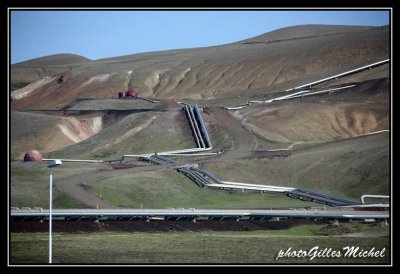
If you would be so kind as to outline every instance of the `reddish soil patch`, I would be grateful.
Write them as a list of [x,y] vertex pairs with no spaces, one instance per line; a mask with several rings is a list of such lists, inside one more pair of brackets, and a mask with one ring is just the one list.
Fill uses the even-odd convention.
[[271,159],[277,157],[287,157],[291,155],[291,152],[289,151],[284,150],[270,151],[266,151],[256,150],[252,152],[255,157],[263,158],[267,158]]
[[[188,221],[170,221],[154,220],[147,222],[143,220],[137,221],[102,221],[98,223],[91,221],[53,221],[53,232],[60,233],[94,232],[109,231],[140,232],[144,232],[161,231],[165,232],[170,231],[244,231],[267,230],[276,230],[287,229],[294,226],[304,224],[314,224],[317,222],[309,220],[291,219],[290,220],[272,221],[229,221],[204,221],[200,220],[195,223]],[[10,222],[10,232],[48,232],[48,222],[31,221],[21,222]]]
[[111,165],[113,169],[123,169],[132,168],[136,166],[138,166],[130,163],[118,163],[116,164],[109,164]]

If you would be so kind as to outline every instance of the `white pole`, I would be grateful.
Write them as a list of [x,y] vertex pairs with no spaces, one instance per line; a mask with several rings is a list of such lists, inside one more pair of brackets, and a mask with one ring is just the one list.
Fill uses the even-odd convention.
[[52,168],[50,168],[50,179],[49,186],[50,184],[49,191],[49,264],[52,264]]

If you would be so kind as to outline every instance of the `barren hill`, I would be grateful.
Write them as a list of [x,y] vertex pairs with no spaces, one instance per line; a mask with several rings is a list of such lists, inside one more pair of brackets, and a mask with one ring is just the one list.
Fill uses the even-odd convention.
[[280,41],[289,40],[303,39],[321,36],[326,36],[342,34],[344,33],[357,31],[370,30],[375,27],[361,26],[351,26],[329,25],[315,25],[311,24],[307,25],[294,26],[280,29],[269,32],[264,34],[240,41],[236,42],[237,44],[254,43],[276,42]]
[[[140,54],[100,60],[84,63],[41,67],[42,75],[53,75],[63,73],[65,82],[59,85],[56,79],[33,91],[27,96],[12,103],[12,110],[51,108],[61,108],[79,98],[117,98],[117,93],[131,87],[136,88],[141,96],[175,99],[205,99],[246,96],[261,92],[265,94],[278,91],[360,66],[388,58],[389,54],[389,27],[364,28],[350,27],[332,27],[332,32],[327,32],[326,27],[305,26],[282,29],[265,35],[265,37],[286,37],[292,32],[295,38],[300,27],[300,34],[315,34],[305,39],[284,40],[274,43],[234,44],[210,47]],[[16,78],[15,73],[21,74],[19,66],[12,66],[12,83]],[[334,35],[319,35],[319,33],[342,32]]]
[[73,54],[57,54],[53,55],[37,58],[17,63],[11,66],[11,90],[15,90],[22,87],[35,82],[47,76],[53,76],[64,72],[74,66],[85,63],[90,62],[91,60],[82,56],[77,55]]
[[25,61],[14,64],[14,66],[40,66],[59,65],[64,65],[81,63],[90,62],[91,60],[85,57],[73,54],[53,54],[55,55],[44,56],[46,57],[41,57]]

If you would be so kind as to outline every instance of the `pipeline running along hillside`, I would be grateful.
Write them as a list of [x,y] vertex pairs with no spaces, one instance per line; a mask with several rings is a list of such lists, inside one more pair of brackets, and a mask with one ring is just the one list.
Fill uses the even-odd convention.
[[[219,179],[208,171],[198,168],[198,165],[182,164],[165,156],[166,152],[149,155],[139,156],[139,160],[148,162],[157,165],[168,165],[172,167],[178,172],[184,175],[193,181],[197,185],[202,188],[206,187],[218,189],[228,189],[251,190],[255,190],[263,192],[272,192],[285,194],[289,197],[307,201],[315,202],[332,206],[345,206],[356,205],[360,203],[337,197],[324,194],[309,190],[298,188],[284,187],[243,183],[225,182]],[[212,148],[212,144],[199,109],[197,105],[186,105],[182,108],[185,113],[192,132],[192,134],[198,147],[197,149],[192,149],[173,151],[168,152],[167,155],[178,155],[181,153],[195,152],[213,149]]]

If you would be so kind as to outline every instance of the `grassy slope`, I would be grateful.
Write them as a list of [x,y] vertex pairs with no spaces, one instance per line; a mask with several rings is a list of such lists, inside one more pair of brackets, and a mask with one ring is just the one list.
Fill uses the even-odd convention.
[[253,208],[276,207],[288,207],[312,205],[312,203],[307,203],[289,198],[283,195],[262,194],[255,192],[248,192],[242,193],[238,191],[230,192],[197,187],[193,182],[184,176],[172,170],[166,169],[149,172],[135,172],[105,180],[89,184],[87,188],[98,196],[101,194],[106,202],[119,206],[125,207],[140,208],[141,204],[146,208],[186,207],[187,208],[193,207],[198,208]]
[[[134,168],[123,170],[109,170],[109,179],[97,179],[96,172],[108,167],[98,164],[81,166],[77,164],[66,163],[61,167],[54,171],[53,178],[55,184],[62,182],[67,184],[69,179],[74,180],[74,175],[87,174],[88,181],[82,186],[99,198],[101,193],[106,202],[114,205],[131,208],[140,208],[142,204],[144,208],[188,207],[203,208],[253,208],[306,206],[315,204],[292,199],[282,195],[262,194],[255,192],[231,192],[199,188],[189,179],[173,170],[165,168],[153,171],[139,171]],[[48,208],[48,171],[45,164],[27,163],[16,162],[11,165],[11,206],[24,207],[38,207]],[[74,199],[59,192],[55,186],[53,191],[54,203],[54,208],[86,208]]]
[[358,200],[362,194],[379,194],[384,195],[389,193],[390,178],[389,167],[389,134],[382,134],[338,141],[307,149],[297,151],[288,157],[268,159],[269,158],[222,161],[204,164],[203,167],[211,172],[222,180],[283,186],[302,187]]
[[[58,263],[70,264],[123,263],[142,263],[146,264],[163,263],[198,263],[202,264],[213,263],[237,264],[250,263],[272,264],[279,263],[311,263],[315,264],[328,263],[342,264],[346,263],[365,264],[376,264],[389,263],[390,257],[390,251],[389,236],[374,237],[368,232],[381,231],[387,231],[389,227],[371,227],[367,225],[349,224],[353,231],[362,231],[366,234],[364,238],[333,236],[321,236],[319,232],[323,225],[314,225],[300,226],[281,231],[221,232],[189,232],[167,233],[114,233],[110,232],[77,234],[54,234],[53,239],[53,262]],[[11,263],[47,263],[47,247],[48,239],[46,233],[11,233]],[[341,251],[344,246],[357,246],[364,250],[369,250],[373,247],[379,251],[385,248],[385,256],[381,258],[316,258],[310,261],[306,258],[284,258],[277,261],[275,259],[280,250],[286,250],[290,247],[294,250],[308,250],[317,245],[321,250],[328,248]]]

